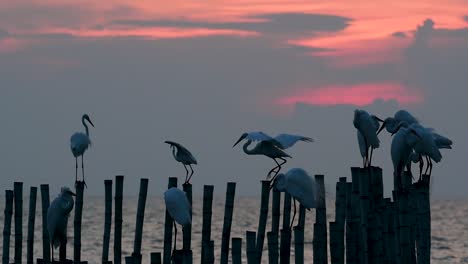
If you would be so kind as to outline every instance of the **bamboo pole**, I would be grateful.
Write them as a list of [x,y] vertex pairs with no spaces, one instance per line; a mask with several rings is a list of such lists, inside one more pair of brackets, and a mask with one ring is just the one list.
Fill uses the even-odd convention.
[[283,218],[283,226],[280,232],[281,236],[280,241],[280,263],[283,264],[289,264],[290,262],[291,232],[290,225],[291,203],[291,196],[287,193],[285,191],[284,195]]
[[66,258],[67,252],[66,247],[67,249],[67,238],[65,237],[60,241],[59,252],[59,263],[64,263],[68,262]]
[[361,251],[360,255],[362,256],[361,263],[363,264],[367,264],[369,260],[369,253],[367,239],[368,241],[368,216],[370,208],[369,194],[370,184],[370,168],[361,168],[359,172],[360,176],[359,183],[360,205],[360,251]]
[[[171,260],[171,256],[172,254],[171,250],[172,242],[172,236],[173,220],[166,208],[165,216],[164,237],[163,259],[163,263],[165,264],[169,264]],[[175,177],[170,177],[168,183],[168,189],[169,189],[173,187],[177,187],[177,178]]]
[[329,224],[330,244],[330,256],[331,264],[335,264],[339,263],[338,250],[338,242],[339,238],[338,225],[336,222],[330,222]]
[[336,239],[335,261],[340,264],[344,264],[344,260],[345,246],[344,241],[345,227],[346,209],[347,205],[346,200],[346,195],[347,187],[346,177],[340,177],[338,182],[336,186],[336,194],[335,207],[336,215],[335,213],[336,233]]
[[315,179],[317,186],[317,197],[316,220],[314,227],[313,247],[314,255],[314,264],[328,264],[327,247],[327,222],[326,209],[325,194],[324,175],[315,175]]
[[11,190],[6,190],[5,193],[5,202],[4,219],[3,240],[3,246],[2,263],[5,264],[9,264],[10,243],[11,231],[11,224],[13,212],[13,200],[14,192]]
[[295,259],[295,263],[298,264],[303,264],[304,262],[304,228],[301,226],[295,226],[294,229],[294,233]]
[[50,202],[49,193],[49,185],[47,184],[41,184],[40,187],[41,191],[41,195],[42,217],[42,229],[43,251],[43,259],[46,263],[50,262],[50,241],[48,232],[47,227],[47,213]]
[[131,256],[126,256],[125,259],[125,263],[128,264],[134,264],[135,262],[134,263],[134,258]]
[[28,228],[27,247],[27,263],[29,264],[33,264],[34,262],[34,229],[35,223],[36,203],[37,191],[37,187],[32,187],[30,188],[29,207],[28,224]]
[[84,182],[79,181],[75,183],[76,191],[75,207],[74,218],[74,262],[76,263],[80,263],[81,261],[81,232],[82,218],[82,214],[84,194]]
[[161,264],[161,253],[159,252],[154,252],[150,253],[150,264]]
[[250,264],[255,264],[259,262],[257,262],[256,251],[256,232],[250,231],[246,231],[246,245],[247,259],[247,263]]
[[401,264],[410,264],[411,260],[410,239],[409,211],[408,205],[409,203],[409,189],[411,182],[412,175],[409,172],[405,171],[402,178],[403,184],[403,189],[398,192],[398,207],[399,223],[400,231],[399,229],[400,238],[400,242],[399,240],[400,246],[401,260]]
[[351,264],[360,263],[361,258],[359,249],[360,235],[360,220],[359,187],[359,174],[360,168],[356,167],[351,167],[352,178],[352,182],[347,184],[347,212],[346,223],[347,227],[346,234],[346,258],[347,264]]
[[263,180],[262,182],[261,198],[260,213],[258,229],[257,234],[256,244],[257,256],[257,262],[261,264],[262,255],[263,251],[264,243],[266,228],[268,214],[269,204],[269,200],[270,186],[271,182],[267,180]]
[[423,264],[430,263],[431,249],[431,222],[430,199],[429,189],[430,183],[430,175],[423,175],[422,180],[418,185],[417,191],[418,197],[417,205],[418,207],[417,213],[419,229],[418,257],[418,264],[421,263]]
[[122,260],[122,248],[121,250],[122,242],[122,231],[123,217],[122,213],[123,201],[123,188],[124,176],[120,175],[116,176],[115,195],[115,204],[114,227],[114,264],[121,264]]
[[416,225],[417,199],[416,188],[414,184],[411,184],[411,186],[409,192],[409,203],[408,205],[409,213],[408,215],[409,219],[410,245],[410,253],[411,263],[416,263],[416,247],[415,249],[416,243]]
[[[187,251],[191,251],[191,235],[192,225],[190,224],[182,227],[183,237],[183,244],[184,256],[187,256]],[[192,185],[189,183],[184,183],[183,186],[183,190],[188,198],[191,210],[190,211],[190,216],[192,219]]]
[[205,258],[205,252],[208,246],[208,244],[211,239],[211,228],[212,210],[212,206],[214,186],[212,185],[204,185],[203,198],[203,214],[202,227],[201,256],[201,264],[204,264]]
[[15,229],[15,256],[14,254],[15,263],[22,263],[22,244],[23,234],[22,230],[23,196],[23,182],[14,182],[14,207]]
[[144,220],[146,201],[147,197],[148,183],[149,180],[146,178],[141,178],[140,181],[140,186],[137,211],[136,218],[136,222],[134,242],[134,247],[132,255],[134,264],[140,264],[142,260],[141,250],[142,238]]
[[397,192],[399,191],[394,190],[393,192],[392,190],[393,201],[394,199],[393,206],[393,228],[395,237],[394,241],[395,257],[395,262],[396,264],[400,264],[401,260],[400,243],[400,231],[398,207],[398,197]]
[[273,187],[272,204],[272,224],[271,231],[277,233],[278,235],[279,231],[280,219],[281,214],[280,212],[281,192],[280,192],[274,188]]
[[241,264],[242,262],[242,238],[241,238],[236,237],[232,238],[232,264]]
[[387,205],[385,218],[387,223],[387,239],[385,239],[385,245],[384,249],[386,249],[386,257],[388,260],[387,264],[388,263],[395,263],[396,254],[395,247],[395,242],[396,238],[395,233],[395,224],[394,203],[393,201],[392,203],[390,198],[386,198],[386,205]]
[[105,189],[105,221],[104,226],[103,243],[102,258],[102,262],[104,263],[108,261],[110,236],[112,221],[112,180],[106,180],[104,181]]
[[232,223],[232,219],[234,206],[234,202],[236,186],[236,182],[228,182],[227,185],[226,197],[225,206],[223,226],[221,246],[221,251],[220,264],[227,264],[229,257],[229,249],[230,235]]
[[270,264],[277,264],[278,262],[278,233],[271,231],[269,232],[267,232],[268,252],[269,261],[267,262]]
[[214,241],[212,240],[210,240],[208,244],[207,258],[207,262],[205,263],[210,264],[214,264],[215,257],[214,256]]

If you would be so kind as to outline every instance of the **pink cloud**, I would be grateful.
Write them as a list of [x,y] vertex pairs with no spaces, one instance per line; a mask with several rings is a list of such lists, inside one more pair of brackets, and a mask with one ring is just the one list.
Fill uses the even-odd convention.
[[347,85],[334,85],[322,87],[315,89],[305,89],[297,91],[291,95],[285,96],[277,100],[276,103],[282,105],[293,105],[297,103],[300,103],[316,105],[340,105],[347,104],[359,106],[363,106],[368,105],[377,100],[394,100],[403,105],[420,103],[424,101],[424,97],[421,91],[413,90],[408,89],[406,86],[396,83],[365,83],[367,84]]
[[8,38],[0,39],[0,54],[3,53],[14,53],[18,51],[23,49],[26,45],[25,42],[15,38],[7,37]]

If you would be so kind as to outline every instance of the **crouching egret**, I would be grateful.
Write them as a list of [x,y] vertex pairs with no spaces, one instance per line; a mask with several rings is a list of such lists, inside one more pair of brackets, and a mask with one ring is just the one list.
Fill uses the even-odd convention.
[[191,223],[191,207],[188,199],[185,193],[177,188],[173,187],[164,192],[164,197],[166,208],[172,218],[174,222],[173,223],[175,231],[174,244],[173,252],[175,252],[176,248],[177,232],[177,228],[176,223],[177,223],[183,226],[190,225]]
[[286,192],[292,196],[294,205],[294,211],[293,216],[291,222],[291,227],[292,227],[296,213],[296,200],[307,209],[316,208],[317,204],[317,187],[314,179],[304,170],[300,168],[292,168],[286,174],[280,173],[278,174],[272,186],[279,191]]
[[62,187],[61,192],[52,202],[49,207],[47,213],[47,226],[52,252],[52,262],[54,259],[54,248],[59,247],[62,242],[66,242],[67,238],[67,228],[68,218],[74,206],[74,201],[73,197],[75,194],[67,187]]
[[83,181],[86,187],[86,185],[84,175],[84,160],[83,162],[85,152],[91,144],[91,141],[89,135],[89,129],[85,121],[87,121],[90,125],[94,127],[94,125],[87,114],[82,115],[82,123],[85,128],[85,133],[79,132],[74,133],[71,137],[70,141],[70,145],[72,153],[75,158],[76,163],[75,170],[76,168],[75,174],[75,178],[76,182],[78,181],[77,177],[78,169],[78,157],[81,156],[82,166],[82,173]]
[[[192,168],[191,164],[197,164],[197,162],[195,158],[190,151],[178,143],[170,141],[165,141],[165,143],[169,144],[171,149],[172,149],[173,156],[175,160],[183,164],[186,171],[186,174],[185,183],[189,183],[190,180],[194,172],[193,168]],[[189,176],[189,170],[188,172],[187,165],[191,170],[191,172]]]
[[[364,167],[369,167],[371,166],[373,151],[376,148],[380,147],[380,142],[377,136],[377,132],[380,125],[379,121],[383,122],[381,119],[374,115],[370,115],[367,111],[356,109],[354,113],[354,117],[353,122],[354,126],[357,130],[358,142],[360,150],[361,156],[363,157],[363,161]],[[369,152],[369,147],[370,149],[370,155]]]
[[[233,147],[246,138],[247,142],[243,146],[243,150],[246,154],[251,155],[263,155],[268,157],[274,160],[277,165],[267,173],[267,179],[269,179],[271,174],[274,173],[273,180],[286,162],[286,158],[291,158],[290,155],[283,151],[284,150],[293,146],[296,142],[300,141],[309,142],[313,142],[313,139],[308,137],[298,135],[286,134],[281,134],[274,138],[262,132],[252,132],[248,133],[243,133]],[[248,146],[255,141],[259,141],[254,148],[248,150]],[[278,159],[282,162],[280,163],[276,160]]]

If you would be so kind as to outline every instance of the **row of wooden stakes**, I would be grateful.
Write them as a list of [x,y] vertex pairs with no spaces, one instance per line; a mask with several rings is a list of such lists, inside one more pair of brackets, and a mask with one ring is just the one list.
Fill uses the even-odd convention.
[[[328,264],[328,238],[330,241],[330,260],[332,264],[342,264],[393,263],[397,264],[430,263],[430,222],[429,177],[424,175],[422,182],[411,184],[411,174],[404,174],[403,190],[393,192],[393,200],[383,197],[382,170],[376,167],[369,168],[352,168],[352,182],[347,182],[346,177],[342,177],[336,185],[335,214],[335,221],[329,223],[329,231],[327,225],[324,175],[315,175],[318,200],[313,228],[313,263]],[[291,196],[274,190],[270,192],[270,181],[262,181],[261,190],[260,217],[257,231],[245,231],[247,264],[261,263],[266,237],[268,254],[268,263],[290,264],[291,252],[291,239],[294,234],[294,263],[304,263],[304,235],[306,210],[300,205],[297,225],[291,230],[290,226],[291,214]],[[6,190],[4,227],[3,234],[3,264],[9,264],[10,251],[11,222],[14,210],[15,230],[15,242],[14,263],[22,263],[23,182],[14,182],[14,190]],[[222,234],[220,264],[227,264],[230,258],[233,264],[242,264],[242,237],[231,237],[231,230],[235,196],[236,183],[230,181],[227,186]],[[191,247],[191,225],[183,228],[183,247],[172,255],[173,222],[166,210],[165,220],[163,252],[153,252],[149,254],[150,263],[194,263]],[[215,244],[211,237],[212,206],[214,186],[205,184],[203,193],[201,257],[201,263],[214,263],[215,259],[214,249]],[[66,258],[66,245],[60,246],[58,263],[88,263],[81,260],[81,224],[83,204],[84,185],[81,181],[76,184],[76,194],[74,220],[74,244],[73,261]],[[124,256],[125,264],[142,263],[141,245],[148,185],[148,179],[141,179],[140,183],[133,252],[131,256]],[[122,226],[123,176],[115,176],[114,247],[113,263],[122,264]],[[112,222],[112,180],[105,180],[105,212],[102,257],[102,263],[109,264],[109,247]],[[46,225],[49,202],[49,186],[45,184],[40,186],[42,202],[42,231],[43,255],[36,263],[51,263],[50,244]],[[26,263],[33,264],[34,233],[37,187],[30,187]],[[192,184],[183,184],[183,188],[192,204]],[[271,230],[266,232],[270,199],[272,193],[271,206]],[[169,178],[168,188],[177,187],[177,178]],[[283,218],[281,230],[280,223],[282,214]],[[281,215],[281,203],[284,209]]]

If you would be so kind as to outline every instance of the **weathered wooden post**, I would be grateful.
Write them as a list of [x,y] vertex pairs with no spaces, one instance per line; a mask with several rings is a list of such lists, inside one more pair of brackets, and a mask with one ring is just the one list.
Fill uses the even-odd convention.
[[161,264],[161,253],[159,252],[154,252],[150,253],[150,264]]
[[278,262],[278,233],[271,231],[267,233],[268,253],[269,260],[268,263],[271,264],[277,264]]
[[125,263],[128,264],[134,264],[135,262],[134,263],[134,258],[131,256],[126,256],[125,259]]
[[424,263],[422,264],[430,263],[431,249],[431,222],[430,199],[429,187],[430,185],[430,175],[423,175],[422,180],[417,186],[417,220],[419,228],[418,227],[419,232],[418,251],[417,257],[418,263]]
[[43,251],[43,260],[47,263],[49,263],[51,259],[50,258],[50,241],[48,232],[47,227],[47,213],[50,202],[49,191],[49,185],[47,184],[41,184],[40,187],[41,191],[41,195],[42,217],[42,229]]
[[232,238],[232,264],[241,264],[242,262],[242,238],[241,238],[236,237]]
[[338,250],[338,242],[339,238],[338,229],[338,224],[335,222],[330,222],[329,224],[330,244],[330,256],[331,264],[335,264],[339,263]]
[[277,233],[277,237],[279,233],[280,218],[281,214],[280,210],[281,204],[280,205],[281,199],[281,192],[280,192],[274,188],[273,187],[272,196],[272,222],[271,231]]
[[250,264],[255,264],[259,262],[257,262],[256,243],[256,232],[250,231],[246,231],[246,243],[247,263]]
[[411,263],[417,263],[416,256],[416,231],[417,233],[416,227],[417,229],[416,225],[417,199],[416,188],[415,184],[411,184],[409,191],[408,215],[410,238],[410,253]]
[[257,263],[261,263],[262,256],[265,236],[267,220],[268,215],[269,203],[269,199],[270,187],[271,181],[267,180],[263,180],[262,182],[261,198],[260,213],[258,229],[257,234],[256,244],[257,256]]
[[148,183],[148,179],[143,177],[140,181],[140,187],[139,194],[137,211],[135,232],[134,245],[133,253],[132,254],[134,264],[141,264],[142,258],[141,251],[142,237],[144,220],[146,201],[147,197]]
[[84,194],[84,182],[79,181],[75,183],[76,191],[76,195],[74,211],[74,262],[76,263],[80,263],[81,261],[81,234],[82,214]]
[[[188,257],[192,254],[188,251],[191,251],[191,234],[192,226],[191,224],[182,227],[183,239],[184,260]],[[183,186],[183,190],[185,193],[189,201],[190,207],[191,208],[190,213],[191,219],[192,217],[192,185],[189,183],[184,183]],[[193,261],[189,260],[191,264],[191,262]]]
[[395,242],[394,219],[394,204],[390,198],[386,198],[385,201],[386,207],[384,217],[384,259],[383,263],[395,263]]
[[325,190],[324,179],[324,175],[315,175],[315,179],[317,186],[317,197],[316,220],[314,227],[313,247],[314,253],[313,257],[315,264],[328,264],[327,249],[327,224]]
[[281,236],[280,241],[280,264],[289,264],[290,262],[291,232],[290,225],[291,203],[291,197],[288,193],[284,194],[283,218],[283,225],[281,230],[280,231]]
[[411,260],[410,239],[409,213],[408,211],[409,197],[409,193],[411,182],[412,175],[408,172],[404,172],[402,179],[403,183],[403,189],[398,191],[398,209],[399,221],[400,233],[399,231],[400,239],[400,247],[401,259],[400,257],[401,264],[410,264]]
[[369,200],[370,178],[370,168],[361,168],[359,171],[359,183],[360,205],[360,251],[361,251],[360,255],[362,256],[361,263],[363,264],[367,264],[369,259],[368,242],[367,244],[368,236],[368,217],[370,204]]
[[[172,234],[173,220],[166,208],[165,218],[164,237],[163,259],[163,263],[166,264],[170,264],[172,252],[171,253],[172,239]],[[169,180],[168,185],[168,189],[172,188],[173,187],[177,187],[177,178],[175,177],[170,177]]]
[[295,256],[295,263],[298,264],[303,264],[304,262],[304,228],[301,226],[296,226],[292,229],[294,229],[294,236]]
[[5,193],[5,202],[4,219],[3,240],[3,246],[2,263],[5,264],[9,264],[9,256],[11,229],[11,224],[13,212],[13,200],[14,192],[11,190],[6,190]]
[[394,234],[395,238],[393,242],[394,242],[395,258],[395,262],[396,264],[400,264],[401,262],[400,240],[400,227],[399,220],[398,197],[397,192],[399,191],[394,190],[393,192],[392,190],[393,201],[394,199],[393,206],[393,222]]
[[27,248],[27,264],[33,264],[34,262],[34,256],[33,258],[34,252],[34,231],[35,221],[36,203],[37,191],[37,187],[30,187],[29,207],[28,226]]
[[233,213],[236,184],[235,182],[228,182],[227,185],[225,208],[222,236],[221,249],[221,259],[220,264],[227,264],[229,257],[229,244]]
[[112,180],[104,180],[105,190],[105,220],[104,227],[103,242],[102,259],[102,263],[106,263],[110,260],[108,259],[109,253],[109,248],[110,236],[112,221]]
[[212,240],[210,240],[208,244],[207,257],[207,262],[205,263],[210,264],[214,264],[214,241]]
[[122,260],[122,252],[121,248],[122,244],[122,231],[123,217],[122,213],[123,201],[123,188],[124,176],[120,175],[116,176],[115,195],[115,205],[114,228],[114,264],[121,264]]
[[[336,249],[334,250],[335,254],[334,258],[336,263],[344,264],[344,256],[345,250],[344,245],[345,223],[347,204],[346,198],[347,194],[347,186],[346,177],[340,177],[339,181],[336,185],[336,194],[335,207],[336,215],[335,213],[336,233]],[[330,247],[330,252],[332,255],[332,251]],[[330,227],[330,228],[331,231],[334,228]],[[330,236],[331,239],[331,233]]]
[[[357,245],[358,241],[358,227],[359,219],[356,213],[357,209],[354,207],[356,206],[357,194],[353,193],[353,187],[356,185],[354,181],[355,177],[354,176],[352,182],[346,184],[346,220],[345,218],[346,224],[346,260],[347,264],[354,264],[358,263]],[[355,171],[352,168],[353,176]]]
[[213,194],[214,186],[212,185],[204,185],[203,198],[203,209],[202,230],[201,253],[201,264],[204,264],[205,258],[205,254],[207,247],[208,249],[208,244],[211,239],[211,230],[212,208]]
[[23,182],[14,182],[14,207],[15,229],[15,256],[14,254],[15,263],[22,263],[22,240],[23,236],[22,229],[22,225],[23,203]]

